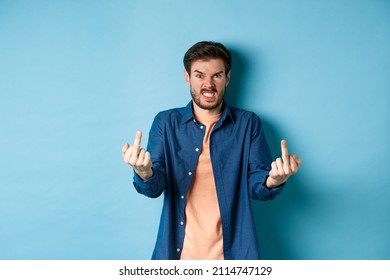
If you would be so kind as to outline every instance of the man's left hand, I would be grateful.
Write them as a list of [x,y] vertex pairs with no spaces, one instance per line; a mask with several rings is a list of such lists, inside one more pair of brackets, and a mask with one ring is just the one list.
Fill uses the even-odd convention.
[[269,177],[267,178],[266,185],[269,188],[274,188],[279,186],[287,181],[290,176],[298,172],[302,162],[300,158],[295,155],[289,155],[287,145],[287,141],[282,139],[281,146],[282,156],[273,161],[271,165],[271,169],[269,173]]

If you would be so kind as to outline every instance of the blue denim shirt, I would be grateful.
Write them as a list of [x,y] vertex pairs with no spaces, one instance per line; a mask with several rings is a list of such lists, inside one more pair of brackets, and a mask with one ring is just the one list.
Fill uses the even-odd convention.
[[[266,188],[265,184],[271,165],[272,159],[259,117],[251,112],[231,107],[224,103],[222,114],[220,119],[216,124],[210,136],[210,153],[222,223],[224,259],[260,259],[260,256],[251,206],[250,199],[263,200],[271,200],[282,191],[283,186],[271,190]],[[137,191],[149,197],[155,198],[164,193],[164,200],[157,239],[152,259],[179,259],[184,241],[185,227],[185,211],[186,199],[197,164],[201,150],[206,127],[195,119],[192,109],[192,101],[186,107],[173,109],[158,113],[151,127],[147,149],[151,154],[154,176],[144,182],[138,175],[134,174],[134,185]]]

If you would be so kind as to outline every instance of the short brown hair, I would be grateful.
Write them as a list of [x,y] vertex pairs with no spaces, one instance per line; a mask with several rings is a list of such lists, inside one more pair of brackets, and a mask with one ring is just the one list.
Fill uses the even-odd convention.
[[232,59],[230,51],[222,44],[217,42],[209,41],[201,41],[192,46],[185,54],[183,60],[184,66],[186,70],[190,75],[191,71],[191,66],[194,61],[199,60],[203,60],[216,59],[220,58],[224,61],[226,76],[231,70]]

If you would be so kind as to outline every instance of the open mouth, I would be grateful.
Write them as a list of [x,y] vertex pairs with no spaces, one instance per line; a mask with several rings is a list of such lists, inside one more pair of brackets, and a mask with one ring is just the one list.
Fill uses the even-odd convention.
[[215,92],[203,92],[202,95],[208,98],[211,98],[215,96]]
[[215,97],[216,93],[217,92],[213,89],[205,89],[201,91],[201,93],[204,97],[208,98],[212,98]]

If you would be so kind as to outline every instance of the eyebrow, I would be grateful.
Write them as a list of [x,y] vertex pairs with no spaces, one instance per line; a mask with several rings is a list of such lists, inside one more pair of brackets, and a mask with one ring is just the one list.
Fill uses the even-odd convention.
[[[217,72],[212,75],[213,76],[220,74],[223,74],[225,72],[222,70],[218,72]],[[193,71],[202,75],[204,75],[204,73],[198,70],[195,70]]]

